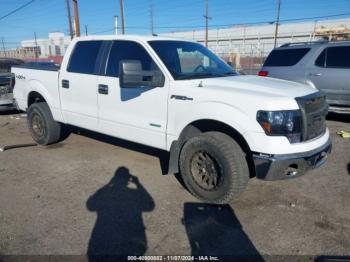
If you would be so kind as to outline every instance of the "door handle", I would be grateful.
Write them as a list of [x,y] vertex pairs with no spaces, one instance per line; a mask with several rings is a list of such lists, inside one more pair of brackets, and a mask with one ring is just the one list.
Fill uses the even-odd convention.
[[190,97],[179,95],[171,95],[170,99],[184,100],[182,101],[188,100],[192,101],[193,99],[194,98]]
[[98,87],[98,91],[100,94],[104,94],[107,95],[108,93],[108,85],[99,84]]
[[309,73],[309,76],[320,76],[323,74],[319,73]]
[[68,90],[69,86],[69,80],[64,80],[63,78],[62,83],[62,88],[67,88]]

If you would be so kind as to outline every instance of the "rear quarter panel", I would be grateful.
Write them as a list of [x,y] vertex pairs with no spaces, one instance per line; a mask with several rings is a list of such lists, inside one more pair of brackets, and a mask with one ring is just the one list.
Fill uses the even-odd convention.
[[20,110],[26,111],[28,107],[28,97],[31,92],[37,92],[45,99],[49,106],[55,120],[62,122],[63,120],[60,108],[60,98],[58,90],[58,78],[60,72],[56,71],[29,69],[23,68],[15,67],[11,70],[15,75],[14,97],[17,103]]

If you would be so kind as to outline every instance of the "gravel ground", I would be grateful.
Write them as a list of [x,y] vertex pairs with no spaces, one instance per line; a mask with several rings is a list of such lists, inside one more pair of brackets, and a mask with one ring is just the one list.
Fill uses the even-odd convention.
[[[350,139],[343,139],[335,133],[340,130],[350,130],[350,116],[330,115],[327,121],[333,141],[333,152],[325,166],[297,179],[269,182],[252,179],[243,195],[229,206],[219,207],[201,204],[184,189],[174,176],[161,174],[166,154],[160,151],[85,131],[77,132],[62,143],[46,147],[36,146],[5,151],[0,153],[0,255],[75,255],[113,253],[156,255],[187,255],[209,254],[218,255],[247,254],[261,256],[278,255],[299,255],[301,259],[324,255],[341,256],[350,256]],[[0,145],[32,142],[26,126],[25,115],[2,112],[0,116]]]

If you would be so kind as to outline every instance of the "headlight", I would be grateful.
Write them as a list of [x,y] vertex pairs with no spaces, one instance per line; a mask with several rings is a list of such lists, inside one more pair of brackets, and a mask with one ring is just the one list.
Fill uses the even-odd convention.
[[300,110],[291,110],[287,111],[258,111],[257,116],[257,120],[264,130],[267,135],[272,136],[283,136],[287,137],[290,143],[296,143],[301,141],[302,127],[302,121],[301,114]]

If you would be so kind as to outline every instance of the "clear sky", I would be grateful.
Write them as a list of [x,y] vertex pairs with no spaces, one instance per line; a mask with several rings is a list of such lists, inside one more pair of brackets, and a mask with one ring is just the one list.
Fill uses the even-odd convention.
[[[177,31],[202,29],[204,25],[204,7],[205,0],[124,0],[126,32],[134,34],[150,34],[150,20],[149,9],[152,4],[154,12],[154,25],[156,33]],[[3,36],[6,48],[18,46],[21,40],[32,39],[35,31],[39,38],[47,38],[48,33],[54,31],[60,31],[68,34],[68,28],[66,4],[66,0],[33,0],[35,1],[14,14],[0,20],[0,41]],[[210,27],[214,28],[229,25],[274,21],[276,16],[276,6],[277,0],[209,0]],[[78,0],[81,32],[85,33],[85,24],[89,34],[113,34],[114,16],[120,14],[119,5],[119,0]],[[281,20],[315,17],[343,14],[348,15],[333,17],[338,18],[350,17],[350,0],[281,0]],[[31,0],[0,0],[0,17],[1,17]]]

